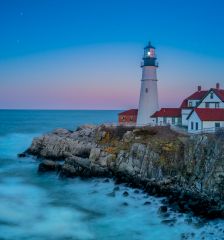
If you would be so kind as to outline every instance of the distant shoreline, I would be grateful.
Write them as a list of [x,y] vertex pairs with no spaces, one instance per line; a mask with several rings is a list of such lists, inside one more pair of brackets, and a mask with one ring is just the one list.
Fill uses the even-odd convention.
[[126,109],[117,110],[119,109],[24,109],[20,108],[22,109],[0,109],[0,111],[123,111]]

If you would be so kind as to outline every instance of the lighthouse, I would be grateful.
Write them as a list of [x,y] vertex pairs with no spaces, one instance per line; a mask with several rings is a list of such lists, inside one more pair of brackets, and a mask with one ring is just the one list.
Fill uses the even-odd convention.
[[147,46],[144,49],[143,61],[141,65],[142,69],[142,73],[141,86],[139,104],[137,119],[137,126],[141,126],[149,124],[153,124],[153,120],[151,117],[155,112],[159,110],[158,98],[157,79],[157,72],[158,64],[156,60],[155,47],[152,46],[150,42],[149,42]]

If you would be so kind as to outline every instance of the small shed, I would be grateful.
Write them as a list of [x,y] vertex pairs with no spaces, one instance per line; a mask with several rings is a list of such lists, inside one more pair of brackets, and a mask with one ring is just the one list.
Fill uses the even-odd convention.
[[132,109],[125,111],[118,114],[118,119],[119,125],[135,125],[137,121],[138,109]]

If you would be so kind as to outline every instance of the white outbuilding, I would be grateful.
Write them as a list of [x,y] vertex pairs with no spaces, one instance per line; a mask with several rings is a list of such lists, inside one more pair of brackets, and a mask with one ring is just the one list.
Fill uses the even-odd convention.
[[188,132],[191,133],[195,133],[206,132],[204,133],[214,132],[221,128],[224,128],[224,109],[214,108],[195,108],[188,117]]

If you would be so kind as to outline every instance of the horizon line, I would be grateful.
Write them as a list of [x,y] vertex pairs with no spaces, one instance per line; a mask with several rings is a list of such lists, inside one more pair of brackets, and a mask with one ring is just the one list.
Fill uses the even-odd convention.
[[127,109],[41,109],[33,108],[35,109],[29,108],[24,108],[26,109],[20,108],[0,108],[0,111],[4,110],[11,111],[11,110],[13,111],[17,110],[15,111],[21,111],[19,110],[23,111],[25,110],[29,111],[33,110],[31,111],[122,111]]

